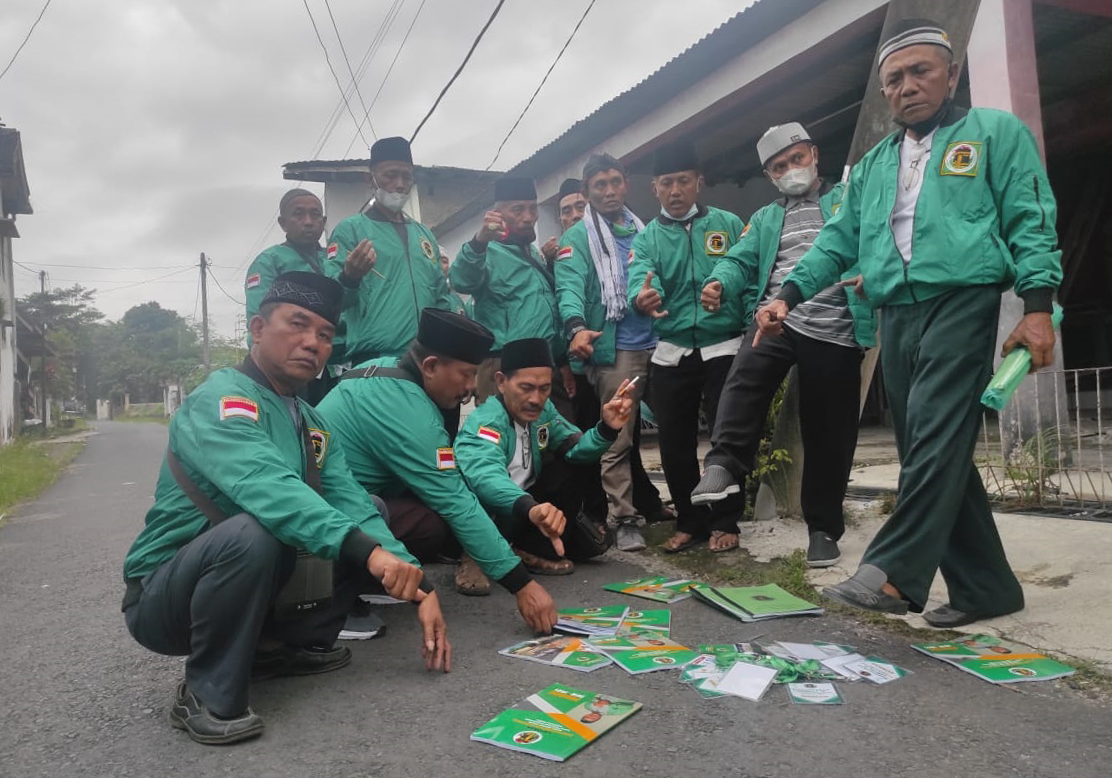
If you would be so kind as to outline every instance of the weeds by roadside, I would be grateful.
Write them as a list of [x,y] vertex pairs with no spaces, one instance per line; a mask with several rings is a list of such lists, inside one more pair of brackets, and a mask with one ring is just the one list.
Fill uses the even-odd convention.
[[0,449],[0,490],[0,515],[4,514],[14,505],[35,497],[54,482],[84,446],[82,442],[39,444],[31,437],[23,437],[6,447]]

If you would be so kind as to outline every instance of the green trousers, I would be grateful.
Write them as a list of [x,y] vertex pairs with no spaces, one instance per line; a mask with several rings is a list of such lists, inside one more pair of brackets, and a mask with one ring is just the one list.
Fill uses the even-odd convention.
[[940,570],[948,586],[950,605],[959,610],[987,615],[1014,611],[1023,607],[1022,587],[1009,566],[988,502],[986,491],[973,459],[982,418],[980,396],[990,377],[996,341],[1000,294],[996,286],[961,288],[924,302],[884,308],[881,313],[882,342],[881,359],[886,391],[894,423],[901,467],[896,508],[869,546],[862,561],[879,567],[910,602],[912,611],[922,612],[935,574]]

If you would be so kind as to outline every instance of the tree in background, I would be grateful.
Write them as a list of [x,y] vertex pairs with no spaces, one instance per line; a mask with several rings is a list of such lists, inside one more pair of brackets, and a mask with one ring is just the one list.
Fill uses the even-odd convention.
[[[85,402],[87,393],[90,363],[89,358],[93,343],[93,333],[105,316],[95,308],[95,291],[76,284],[71,287],[31,293],[17,300],[16,309],[30,322],[40,328],[45,328],[47,341],[57,356],[47,360],[47,395],[51,400],[64,402],[73,399]],[[38,360],[33,360],[33,378],[38,382]]]
[[126,312],[119,322],[109,323],[99,328],[95,336],[99,392],[102,397],[119,397],[126,393],[130,395],[132,402],[157,402],[162,400],[162,386],[168,381],[183,382],[200,372],[201,350],[197,333],[180,315],[152,301],[133,307]]

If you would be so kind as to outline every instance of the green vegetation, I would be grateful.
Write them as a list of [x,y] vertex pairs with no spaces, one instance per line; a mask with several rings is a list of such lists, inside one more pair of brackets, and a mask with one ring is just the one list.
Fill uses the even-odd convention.
[[84,444],[80,442],[58,443],[41,443],[25,437],[0,450],[0,506],[0,514],[6,513],[13,505],[34,498],[53,483],[82,449]]

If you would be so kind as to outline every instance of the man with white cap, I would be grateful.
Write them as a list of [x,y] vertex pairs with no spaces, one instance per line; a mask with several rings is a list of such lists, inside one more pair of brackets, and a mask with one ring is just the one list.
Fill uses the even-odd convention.
[[[832,566],[841,557],[837,542],[844,531],[843,503],[857,439],[862,348],[875,345],[875,321],[869,309],[845,283],[830,285],[787,320],[785,337],[756,342],[756,327],[751,328],[733,363],[723,391],[702,479],[690,497],[695,505],[716,503],[739,491],[753,467],[769,405],[791,367],[796,365],[800,389],[800,423],[805,455],[801,501],[808,532],[807,564],[812,567]],[[794,122],[770,128],[756,144],[765,175],[783,195],[756,213],[737,242],[707,277],[701,304],[712,316],[740,297],[750,320],[755,302],[766,304],[779,294],[782,283],[841,204],[843,187],[818,177],[818,149],[802,126]]]
[[900,128],[869,151],[850,173],[844,204],[757,319],[763,335],[776,335],[794,307],[831,283],[858,261],[870,303],[880,308],[883,327],[881,361],[902,466],[896,508],[870,544],[854,577],[823,591],[826,596],[854,607],[895,614],[923,611],[935,573],[941,570],[949,591],[949,602],[923,615],[934,626],[950,628],[1023,609],[1022,587],[1009,566],[973,456],[982,415],[979,399],[992,371],[1001,291],[1012,286],[1024,303],[1025,314],[1002,347],[1005,354],[1021,344],[1031,351],[1033,370],[1051,364],[1055,338],[1051,317],[1053,295],[1063,276],[1055,226],[1056,207],[1033,135],[1016,116],[992,109],[960,109],[950,102],[959,72],[946,31],[931,21],[915,20],[901,24],[881,48],[878,63],[883,93]]

